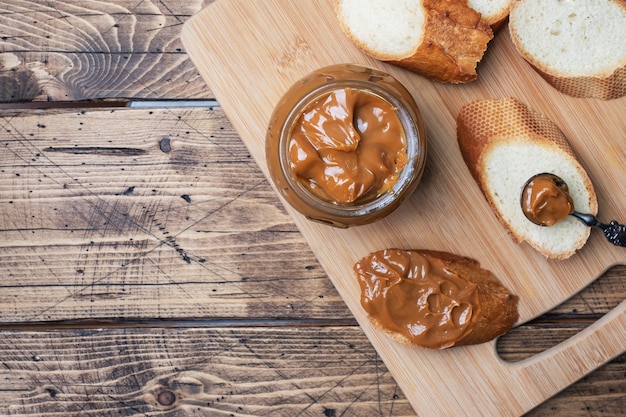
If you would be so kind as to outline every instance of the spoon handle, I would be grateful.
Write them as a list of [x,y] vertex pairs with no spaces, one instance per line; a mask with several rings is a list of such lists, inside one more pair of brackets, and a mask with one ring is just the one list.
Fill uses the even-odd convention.
[[590,227],[599,227],[603,229],[607,227],[607,225],[605,224],[600,223],[593,215],[589,214],[582,213],[575,211],[570,214],[583,222],[585,224]]
[[580,220],[588,226],[593,227],[597,227],[603,230],[603,232],[608,241],[617,246],[626,247],[626,225],[623,225],[613,220],[609,224],[605,224],[598,221],[593,215],[589,214],[581,213],[575,211],[570,215],[572,215]]

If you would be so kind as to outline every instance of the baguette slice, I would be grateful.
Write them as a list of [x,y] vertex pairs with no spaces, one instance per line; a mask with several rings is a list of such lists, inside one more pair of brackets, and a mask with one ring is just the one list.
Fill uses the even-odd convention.
[[433,80],[452,83],[465,83],[477,78],[476,68],[493,36],[491,28],[481,19],[481,15],[467,5],[467,0],[335,0],[335,10],[342,29],[353,42],[366,53],[374,58],[408,69]]
[[509,13],[509,7],[513,0],[468,0],[468,5],[480,13],[481,13],[482,18],[486,23],[490,25],[494,33],[505,23]]
[[490,271],[483,268],[473,259],[446,252],[422,250],[386,249],[369,254],[355,264],[354,270],[362,291],[371,296],[377,296],[385,292],[386,302],[373,307],[364,304],[370,323],[394,340],[412,346],[439,349],[487,342],[507,332],[518,320],[518,297],[510,293]]
[[464,160],[488,202],[499,219],[508,230],[516,242],[526,242],[548,258],[567,259],[585,244],[590,234],[590,228],[571,216],[549,227],[538,226],[526,219],[520,206],[521,192],[526,181],[535,174],[552,173],[562,178],[567,184],[577,211],[596,215],[598,207],[594,188],[585,170],[577,158],[567,139],[558,127],[546,117],[529,109],[517,100],[510,98],[499,100],[479,100],[468,103],[460,111],[457,117],[457,139]]
[[572,97],[589,97],[607,100],[619,98],[626,95],[626,0],[515,0],[511,6],[509,21],[509,28],[513,43],[520,54],[545,80],[559,91]]

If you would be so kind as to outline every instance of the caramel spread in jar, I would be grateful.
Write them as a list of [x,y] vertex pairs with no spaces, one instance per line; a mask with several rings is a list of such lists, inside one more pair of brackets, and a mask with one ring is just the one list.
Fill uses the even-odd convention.
[[441,260],[424,256],[418,252],[394,249],[389,249],[372,253],[355,264],[355,269],[361,289],[361,304],[372,319],[385,330],[402,335],[412,344],[437,349],[451,346],[469,332],[471,324],[478,312],[478,292],[477,285],[459,276],[446,268]]
[[407,162],[406,140],[401,123],[392,106],[386,101],[375,95],[354,89],[342,88],[330,92],[309,105],[304,111],[294,126],[289,146],[290,166],[295,176],[301,180],[310,190],[321,198],[340,204],[348,204],[360,199],[367,199],[375,197],[391,189],[398,178],[399,173]]
[[565,218],[574,211],[574,206],[572,198],[569,194],[567,184],[552,174],[539,174],[531,179],[524,188],[522,196],[522,209],[524,213],[533,223],[544,226],[550,226]]
[[388,74],[375,69],[353,64],[340,64],[318,69],[294,83],[279,100],[270,118],[266,135],[266,161],[271,180],[284,200],[310,220],[341,228],[371,223],[383,218],[394,211],[417,187],[424,171],[427,151],[426,131],[419,109],[410,92],[398,81]]

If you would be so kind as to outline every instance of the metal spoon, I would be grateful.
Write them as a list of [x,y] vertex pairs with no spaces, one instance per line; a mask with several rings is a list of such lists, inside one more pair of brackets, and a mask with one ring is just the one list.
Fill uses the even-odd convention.
[[[592,214],[585,214],[574,210],[567,214],[574,216],[579,219],[586,225],[590,227],[597,227],[601,229],[608,241],[617,246],[626,247],[626,225],[619,224],[618,222],[613,220],[608,224],[602,223],[595,218]],[[557,189],[561,192],[567,194],[568,190],[567,185],[563,179],[551,173],[542,173],[533,176],[526,182],[522,190],[520,203],[524,209],[524,197],[527,193],[527,189],[533,181],[541,177],[553,182]],[[523,209],[525,216],[533,223],[543,226],[548,226],[537,219]]]

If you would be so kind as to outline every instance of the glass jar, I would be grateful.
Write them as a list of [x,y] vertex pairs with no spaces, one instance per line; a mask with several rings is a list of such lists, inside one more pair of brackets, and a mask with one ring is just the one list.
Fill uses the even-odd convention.
[[[419,109],[411,95],[401,83],[388,74],[376,69],[352,64],[342,64],[322,68],[315,71],[293,85],[281,99],[275,109],[270,120],[266,138],[266,158],[271,179],[281,195],[289,204],[309,219],[338,227],[346,227],[370,223],[384,217],[397,208],[404,199],[414,191],[424,171],[427,147],[425,128]],[[386,103],[399,122],[404,136],[405,161],[392,182],[382,192],[348,202],[342,202],[323,196],[294,173],[293,164],[290,155],[290,145],[296,124],[300,121],[303,113],[333,93],[347,89],[353,94],[365,94]],[[333,138],[340,142],[344,138]],[[333,155],[341,154],[333,150]]]

